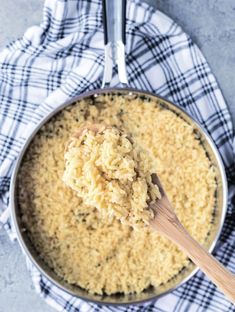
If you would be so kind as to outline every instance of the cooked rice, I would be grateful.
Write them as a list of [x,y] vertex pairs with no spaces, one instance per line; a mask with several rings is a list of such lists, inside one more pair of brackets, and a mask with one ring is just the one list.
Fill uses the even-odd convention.
[[155,232],[150,231],[147,226],[140,231],[122,223],[115,218],[109,221],[100,217],[98,210],[92,206],[85,205],[82,199],[77,196],[76,192],[67,187],[62,180],[64,169],[64,154],[65,146],[71,134],[85,122],[100,123],[115,126],[127,133],[130,133],[139,146],[147,153],[152,160],[152,172],[157,172],[180,220],[192,236],[203,244],[210,230],[214,203],[215,177],[214,171],[198,138],[196,138],[192,127],[171,111],[164,108],[158,103],[137,98],[105,95],[92,99],[83,100],[64,109],[46,124],[36,136],[28,149],[19,174],[19,200],[24,224],[37,251],[47,264],[60,276],[70,283],[78,285],[92,293],[102,294],[125,293],[140,293],[151,285],[156,287],[174,277],[188,262],[187,256],[166,238]]
[[[129,224],[134,227],[140,227],[148,225],[154,214],[152,210],[148,208],[150,202],[154,201],[161,196],[158,187],[152,183],[151,174],[151,160],[146,153],[139,148],[132,139],[115,127],[106,127],[98,124],[95,129],[87,128],[81,128],[70,137],[65,154],[65,169],[63,177],[65,184],[73,189],[82,200],[84,204],[97,208],[100,212],[101,216],[107,218],[117,217],[123,223]],[[100,131],[96,128],[100,126]]]

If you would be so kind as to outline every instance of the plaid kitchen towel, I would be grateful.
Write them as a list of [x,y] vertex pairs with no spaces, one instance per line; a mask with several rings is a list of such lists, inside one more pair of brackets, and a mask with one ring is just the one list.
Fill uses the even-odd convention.
[[[66,100],[89,89],[100,87],[102,79],[104,55],[101,0],[47,0],[44,7],[43,20],[40,26],[34,26],[28,29],[22,38],[8,45],[0,54],[0,219],[4,227],[13,238],[14,234],[9,216],[9,184],[15,160],[26,137],[41,118]],[[235,187],[235,170],[233,144],[234,137],[230,116],[216,81],[205,59],[198,48],[176,23],[160,12],[145,4],[140,0],[129,0],[127,4],[127,68],[130,87],[147,90],[167,98],[183,108],[201,123],[213,139],[219,150],[225,166],[230,189],[229,194],[228,210],[224,227],[214,255],[232,271],[235,272],[235,228],[234,207],[232,203]],[[82,301],[62,291],[41,275],[27,258],[27,263],[37,292],[50,304],[59,311],[160,311],[165,312],[178,311],[235,311],[234,307],[200,271],[188,282],[176,290],[153,303],[140,306],[116,307],[103,307]],[[118,82],[115,74],[113,86]]]

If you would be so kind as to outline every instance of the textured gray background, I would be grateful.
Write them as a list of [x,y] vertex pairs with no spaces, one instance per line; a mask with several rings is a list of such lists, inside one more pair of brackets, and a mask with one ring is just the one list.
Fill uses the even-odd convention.
[[[202,50],[210,64],[217,78],[226,100],[233,115],[233,120],[235,123],[235,106],[234,102],[235,90],[235,4],[234,0],[150,0],[146,0],[176,20],[192,37]],[[26,268],[25,262],[18,245],[10,243],[6,234],[0,229],[0,312],[50,312],[54,311],[49,307],[36,295]],[[39,23],[42,13],[43,0],[0,0],[0,47],[9,41],[22,35],[24,31],[28,26]]]

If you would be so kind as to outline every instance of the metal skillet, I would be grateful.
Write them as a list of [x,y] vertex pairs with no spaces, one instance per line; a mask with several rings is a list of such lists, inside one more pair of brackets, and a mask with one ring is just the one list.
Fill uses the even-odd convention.
[[[212,140],[199,124],[183,110],[167,100],[157,95],[133,89],[127,88],[127,79],[125,63],[125,1],[107,0],[103,0],[105,44],[105,63],[103,83],[101,89],[90,91],[80,95],[63,104],[54,111],[45,117],[37,126],[25,143],[16,162],[11,181],[10,192],[10,201],[12,221],[17,233],[18,240],[23,250],[40,272],[54,284],[65,291],[84,300],[91,301],[100,304],[118,305],[138,303],[141,304],[146,301],[154,300],[178,287],[187,281],[199,270],[191,263],[186,267],[174,278],[157,288],[150,288],[140,294],[123,295],[119,294],[108,296],[93,295],[78,287],[68,284],[54,273],[38,255],[22,224],[20,208],[18,204],[17,195],[17,179],[20,166],[30,144],[32,140],[45,123],[66,107],[82,99],[91,98],[104,94],[133,97],[140,97],[147,100],[152,100],[156,101],[166,109],[173,111],[194,128],[195,134],[199,139],[216,171],[217,187],[215,197],[215,202],[213,218],[213,227],[208,236],[204,245],[206,249],[212,252],[220,234],[224,221],[227,205],[227,185],[224,167],[218,151]],[[107,88],[112,79],[113,65],[117,65],[118,76],[120,83],[125,87],[119,88]]]

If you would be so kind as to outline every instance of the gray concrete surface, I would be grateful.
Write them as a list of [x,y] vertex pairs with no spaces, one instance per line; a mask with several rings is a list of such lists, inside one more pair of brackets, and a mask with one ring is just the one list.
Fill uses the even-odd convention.
[[[235,4],[234,0],[199,0],[195,1],[191,0],[146,0],[176,20],[192,37],[202,50],[210,64],[218,80],[235,122],[235,105],[234,101],[235,95]],[[0,312],[50,312],[54,311],[43,302],[35,293],[28,273],[26,269],[24,258],[21,253],[19,246],[10,242],[6,234],[1,229],[0,234]],[[39,23],[42,15],[42,10],[43,0],[1,0],[0,9],[0,47],[9,41],[22,35],[24,31],[28,26]]]

